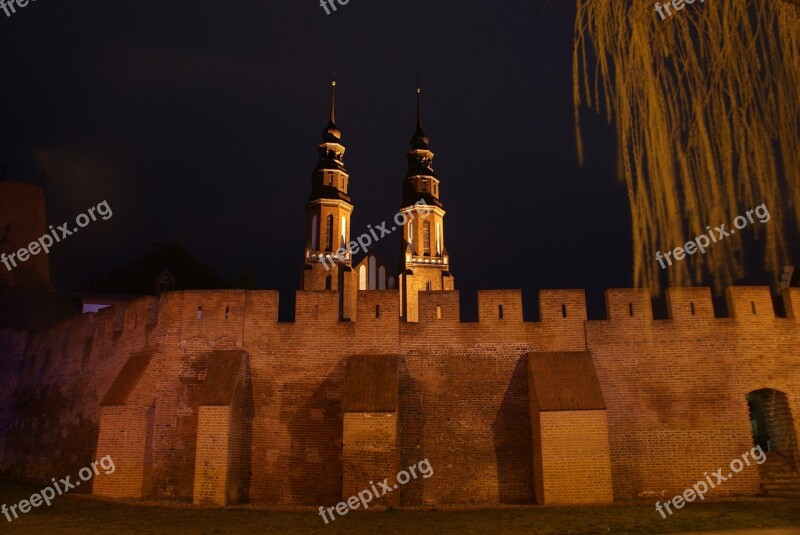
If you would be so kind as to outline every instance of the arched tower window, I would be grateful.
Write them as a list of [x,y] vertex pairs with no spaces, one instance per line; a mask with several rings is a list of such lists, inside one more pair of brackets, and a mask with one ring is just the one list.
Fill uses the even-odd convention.
[[340,247],[345,249],[346,243],[346,239],[347,225],[346,218],[343,216],[341,219],[341,243]]
[[378,271],[378,289],[381,290],[385,290],[386,288],[386,270],[384,266],[381,266]]
[[318,216],[315,214],[312,219],[311,228],[311,247],[312,251],[317,251],[319,246],[318,241]]
[[369,290],[376,290],[377,286],[376,275],[377,277],[376,268],[376,260],[374,256],[370,256],[369,261]]
[[364,264],[359,269],[359,290],[367,290],[367,268]]
[[332,251],[333,242],[334,224],[334,215],[328,215],[326,222],[326,246],[325,251]]
[[326,278],[325,287],[326,290],[331,290],[332,288],[332,276],[330,275],[329,274]]
[[414,227],[413,222],[409,222],[409,237],[408,239],[410,247],[413,253],[415,254],[414,247]]
[[429,256],[431,251],[430,247],[431,239],[431,230],[429,221],[425,221],[423,224],[423,254]]
[[441,244],[441,239],[440,224],[438,221],[436,224],[436,252],[439,257],[442,253]]

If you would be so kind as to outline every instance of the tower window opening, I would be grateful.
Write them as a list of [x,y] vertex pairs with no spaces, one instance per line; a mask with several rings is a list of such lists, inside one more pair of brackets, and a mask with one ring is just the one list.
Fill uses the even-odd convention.
[[380,318],[380,305],[376,305],[375,308],[375,315],[376,319],[379,318]]
[[314,307],[313,315],[314,319],[318,319],[319,307],[320,306],[316,305]]
[[629,303],[629,316],[633,317],[634,314],[633,309],[633,304],[631,303]]
[[328,185],[332,185],[333,183],[333,175],[334,174],[330,173],[328,175]]
[[499,319],[504,319],[504,310],[503,305],[499,305],[498,308]]
[[202,307],[200,306],[198,306],[197,311],[197,320],[202,319],[203,314]]
[[442,311],[441,306],[437,306],[436,309],[436,319],[442,319]]
[[331,290],[332,288],[332,276],[330,275],[329,274],[326,278],[325,285],[325,289],[327,290]]
[[311,229],[311,245],[312,251],[318,250],[318,218],[316,214],[312,216]]
[[224,316],[227,321],[230,317],[230,308],[231,307],[227,306],[225,308],[225,316]]
[[695,306],[694,302],[690,302],[690,305],[691,315],[696,315]]
[[566,305],[562,303],[561,308],[562,318],[566,318],[567,316],[567,312]]
[[756,315],[756,307],[754,301],[751,301],[751,304],[752,314]]
[[334,228],[334,218],[332,214],[326,218],[326,251],[328,252],[332,251],[333,240]]
[[432,291],[432,283],[431,281],[427,281],[426,284],[426,291]]
[[422,179],[422,190],[423,192],[427,192],[427,185],[428,187],[427,179]]
[[430,244],[431,238],[431,227],[429,221],[425,221],[423,224],[423,247],[424,255],[429,256],[431,252]]

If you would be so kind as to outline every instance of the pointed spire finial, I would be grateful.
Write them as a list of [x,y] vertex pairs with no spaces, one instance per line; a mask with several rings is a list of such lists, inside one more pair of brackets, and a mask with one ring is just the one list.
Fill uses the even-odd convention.
[[338,143],[341,138],[341,131],[336,127],[335,120],[335,99],[336,77],[336,73],[332,73],[331,78],[331,98],[329,124],[323,132],[323,141],[330,143]]
[[336,77],[336,73],[333,72],[331,82],[331,99],[330,122],[335,125],[335,99]]
[[427,150],[429,141],[422,128],[421,109],[421,93],[422,91],[419,80],[419,75],[417,75],[417,85],[416,89],[417,105],[417,121],[416,130],[411,140],[412,148]]

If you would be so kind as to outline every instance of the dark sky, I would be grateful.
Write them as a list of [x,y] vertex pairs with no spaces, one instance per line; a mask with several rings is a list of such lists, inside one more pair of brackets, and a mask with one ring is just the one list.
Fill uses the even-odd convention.
[[[327,122],[330,72],[337,72],[337,125],[342,129],[353,204],[353,237],[397,213],[410,138],[414,128],[416,74],[422,78],[424,126],[432,144],[446,211],[447,246],[468,319],[472,314],[476,289],[523,288],[527,318],[538,316],[536,293],[542,288],[585,288],[596,317],[601,312],[603,289],[632,285],[630,214],[624,186],[616,179],[614,131],[593,114],[587,113],[587,166],[577,166],[573,124],[571,74],[574,3],[569,1],[352,1],[327,16],[317,0],[212,2],[207,0],[148,2],[37,0],[8,18],[0,11],[2,86],[0,102],[0,156],[10,179],[39,183],[44,168],[49,222],[60,224],[106,199],[114,211],[111,220],[94,223],[52,250],[51,259],[55,286],[66,291],[147,251],[152,243],[175,240],[230,281],[250,265],[260,287],[280,289],[286,300],[296,290],[305,242],[305,207],[321,132]],[[384,238],[377,249],[392,267],[396,265],[399,235]]]

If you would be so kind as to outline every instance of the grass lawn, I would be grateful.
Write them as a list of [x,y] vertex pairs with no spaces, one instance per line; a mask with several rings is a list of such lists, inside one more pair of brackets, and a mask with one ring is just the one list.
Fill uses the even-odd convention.
[[[478,534],[521,535],[541,534],[552,535],[575,534],[630,534],[665,533],[698,530],[800,526],[800,501],[751,500],[716,503],[690,504],[664,521],[653,506],[621,506],[570,508],[529,507],[499,510],[463,511],[394,511],[351,513],[327,525],[313,512],[266,512],[247,507],[224,510],[133,506],[91,500],[83,495],[56,497],[51,507],[42,506],[10,523],[0,514],[0,534],[240,534],[282,534],[449,535]],[[42,486],[0,480],[0,504],[14,504],[40,490]]]

